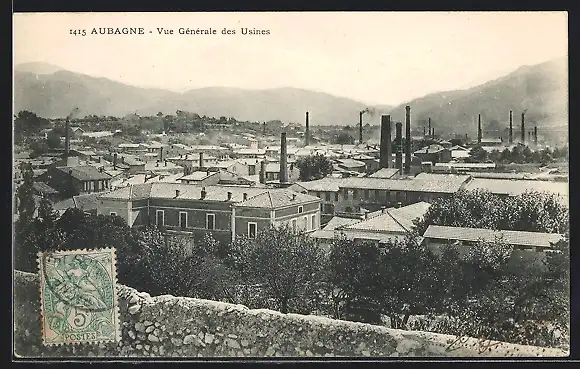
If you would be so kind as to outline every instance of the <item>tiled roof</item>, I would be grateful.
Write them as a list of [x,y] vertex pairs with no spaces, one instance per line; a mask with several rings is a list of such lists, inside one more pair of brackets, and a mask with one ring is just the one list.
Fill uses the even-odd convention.
[[81,181],[96,180],[102,180],[111,178],[111,176],[104,172],[100,172],[96,167],[88,165],[83,166],[65,167],[58,167],[57,169],[67,174],[70,172],[73,178],[77,179]]
[[34,182],[33,184],[33,188],[37,191],[41,193],[50,194],[57,194],[59,193],[57,190],[42,182]]
[[368,177],[362,178],[358,177],[344,178],[338,187],[345,188],[368,189],[398,191],[426,192],[439,193],[456,193],[464,183],[458,177],[465,177],[466,181],[469,176],[464,176],[438,175],[438,178],[429,178],[423,179],[422,177],[410,179],[394,179],[372,178]]
[[489,241],[493,241],[498,237],[503,237],[503,241],[511,245],[534,247],[551,247],[551,243],[555,243],[561,239],[562,235],[558,234],[535,232],[513,231],[497,231],[488,229],[474,228],[454,227],[430,225],[423,235],[426,238],[430,238],[446,240],[454,240],[474,242],[481,240]]
[[246,207],[251,207],[275,209],[281,207],[296,204],[305,203],[315,201],[320,201],[319,198],[285,189],[272,189],[274,190],[269,190],[248,198],[249,199],[240,203],[237,206]]
[[368,176],[371,178],[391,178],[397,174],[398,173],[398,169],[394,168],[384,168],[380,169],[376,172]]
[[321,192],[325,191],[338,192],[340,183],[344,180],[341,178],[334,178],[327,177],[317,180],[301,182],[295,183],[310,191],[321,191]]
[[345,230],[360,230],[376,232],[405,233],[411,230],[413,226],[413,220],[417,218],[422,218],[429,208],[430,204],[423,202],[419,202],[402,208],[388,209],[384,213],[372,218],[344,227]]
[[339,164],[337,164],[346,167],[353,168],[365,166],[365,163],[363,162],[352,159],[340,159],[338,160]]
[[199,181],[214,175],[218,174],[218,172],[210,172],[208,175],[208,172],[204,171],[195,171],[188,175],[184,176],[180,178],[180,181]]
[[360,222],[360,219],[349,218],[345,218],[337,216],[335,216],[324,226],[323,230],[327,231],[331,231],[336,229],[337,227],[346,226],[356,223]]
[[549,192],[560,195],[566,202],[568,198],[569,188],[568,183],[564,182],[529,180],[512,180],[500,179],[474,178],[466,187],[467,190],[481,189],[489,191],[496,194],[511,195],[518,195],[528,191]]
[[95,210],[97,208],[98,198],[104,193],[100,192],[102,193],[93,193],[84,195],[74,196],[73,199],[74,202],[76,207],[85,211]]
[[434,145],[430,145],[423,148],[414,152],[414,154],[422,154],[433,153],[437,153],[446,149],[442,146],[437,144],[432,144]]

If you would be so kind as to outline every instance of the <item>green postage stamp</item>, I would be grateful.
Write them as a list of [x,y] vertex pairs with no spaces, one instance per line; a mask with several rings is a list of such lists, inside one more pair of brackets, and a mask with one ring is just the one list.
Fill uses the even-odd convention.
[[42,336],[44,345],[74,344],[85,343],[116,342],[120,339],[119,311],[117,302],[116,277],[116,260],[115,249],[106,249],[59,251],[38,253],[39,265],[42,325]]

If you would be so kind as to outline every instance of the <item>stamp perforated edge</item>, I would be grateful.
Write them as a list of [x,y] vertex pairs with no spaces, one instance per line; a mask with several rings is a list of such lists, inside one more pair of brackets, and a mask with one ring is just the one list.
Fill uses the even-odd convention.
[[[80,345],[97,345],[103,343],[117,343],[121,341],[121,334],[120,311],[118,300],[118,289],[116,248],[102,248],[100,249],[84,249],[64,250],[46,251],[37,253],[37,261],[39,281],[40,306],[39,308],[40,312],[41,334],[42,342],[44,346],[57,346]],[[44,306],[44,297],[42,292],[42,288],[44,280],[44,273],[42,273],[42,264],[43,255],[47,253],[59,255],[71,255],[78,254],[82,255],[94,253],[95,252],[110,252],[111,256],[112,281],[114,286],[113,291],[113,314],[115,334],[115,340],[83,341],[61,342],[46,342],[44,329],[45,319],[43,308]]]

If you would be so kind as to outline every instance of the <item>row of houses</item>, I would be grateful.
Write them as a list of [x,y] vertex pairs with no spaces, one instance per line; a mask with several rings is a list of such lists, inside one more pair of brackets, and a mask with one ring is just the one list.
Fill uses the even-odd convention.
[[430,202],[438,198],[450,196],[461,190],[484,190],[500,196],[515,196],[528,191],[550,192],[558,195],[563,203],[568,203],[568,184],[564,182],[529,180],[521,180],[486,178],[479,178],[468,175],[421,173],[411,178],[396,178],[398,171],[392,168],[384,168],[367,177],[334,178],[330,177],[314,181],[294,183],[290,188],[296,191],[316,196],[321,199],[321,210],[323,214],[332,215],[336,213],[363,213],[381,208],[412,204],[421,201]]

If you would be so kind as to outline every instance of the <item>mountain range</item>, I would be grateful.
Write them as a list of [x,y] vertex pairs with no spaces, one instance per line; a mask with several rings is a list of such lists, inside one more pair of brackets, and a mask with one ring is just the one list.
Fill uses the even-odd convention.
[[353,125],[358,123],[359,111],[369,108],[372,112],[364,117],[365,123],[378,124],[380,114],[391,114],[394,121],[404,121],[405,105],[411,105],[412,121],[416,128],[430,116],[437,133],[473,133],[477,126],[477,115],[481,113],[483,125],[493,120],[506,123],[510,109],[514,111],[514,126],[518,121],[519,113],[526,109],[526,117],[540,127],[566,126],[568,119],[568,71],[567,58],[560,58],[541,64],[522,67],[507,75],[469,89],[433,93],[394,107],[388,105],[370,106],[362,102],[325,93],[289,87],[261,90],[254,90],[226,87],[210,87],[178,92],[161,89],[136,87],[107,79],[71,72],[50,64],[42,63],[17,64],[14,69],[14,111],[29,110],[41,116],[50,118],[67,116],[75,107],[79,109],[78,114],[82,116],[90,114],[120,116],[135,113],[142,115],[169,114],[179,110],[195,112],[201,115],[233,117],[239,120],[260,121],[279,120],[283,122],[304,122],[305,111],[309,111],[311,125]]

